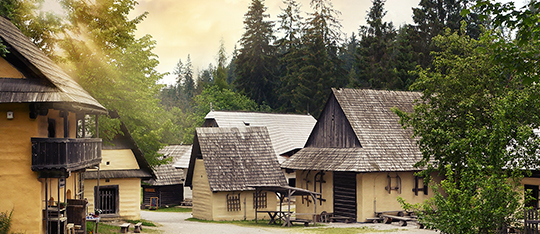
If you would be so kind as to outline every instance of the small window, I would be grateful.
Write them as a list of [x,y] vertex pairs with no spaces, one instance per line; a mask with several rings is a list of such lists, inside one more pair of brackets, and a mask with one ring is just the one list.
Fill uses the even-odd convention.
[[256,209],[267,208],[267,192],[258,192],[253,193],[253,208]]
[[234,194],[227,194],[227,211],[241,211],[241,205],[240,198],[240,194],[236,194],[232,193]]
[[387,186],[384,188],[388,191],[389,195],[393,189],[394,190],[398,192],[398,194],[401,194],[401,178],[397,174],[396,177],[390,177],[390,175],[387,175]]
[[418,192],[421,191],[422,191],[424,195],[428,195],[428,186],[425,184],[424,177],[415,176],[415,187],[413,188],[413,192],[414,192],[416,196],[418,196]]

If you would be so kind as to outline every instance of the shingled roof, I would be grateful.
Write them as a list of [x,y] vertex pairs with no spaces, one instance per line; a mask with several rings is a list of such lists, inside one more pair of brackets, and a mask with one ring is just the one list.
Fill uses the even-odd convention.
[[412,129],[403,129],[399,122],[399,117],[391,110],[392,106],[408,112],[413,112],[414,100],[419,99],[421,94],[416,92],[371,90],[363,89],[332,89],[332,94],[343,111],[346,118],[362,147],[350,148],[324,148],[310,147],[309,142],[306,148],[302,149],[281,166],[284,168],[300,170],[318,170],[363,172],[386,171],[407,171],[418,170],[413,165],[421,159],[422,155],[412,136]]
[[[157,152],[163,154],[165,158],[172,158],[171,162],[167,164],[155,167],[154,171],[156,175],[156,179],[152,179],[148,182],[153,186],[159,186],[179,184],[183,184],[185,179],[183,170],[175,167],[174,165],[179,162],[186,153],[191,152],[192,145],[169,145]],[[184,164],[187,165],[188,161]]]
[[[310,115],[288,114],[266,113],[255,112],[227,111],[211,111],[205,116],[206,121],[205,124],[212,120],[216,122],[218,127],[229,127],[263,126],[267,127],[276,155],[286,154],[292,151],[303,148],[308,138],[311,131],[316,123],[316,119]],[[279,162],[281,163],[286,160],[282,157],[278,157]]]
[[6,54],[5,59],[22,73],[26,77],[14,79],[9,77],[0,78],[0,103],[44,103],[56,105],[60,105],[62,108],[89,113],[106,114],[107,110],[66,73],[54,62],[50,59],[15,26],[6,18],[0,17],[0,38],[3,44],[7,46],[9,53]]
[[193,176],[193,170],[195,163],[196,157],[202,157],[208,178],[211,191],[235,191],[254,190],[249,185],[270,186],[285,186],[287,183],[284,175],[280,168],[273,149],[268,130],[264,127],[224,128],[220,127],[218,128],[197,128],[186,183],[189,187]]

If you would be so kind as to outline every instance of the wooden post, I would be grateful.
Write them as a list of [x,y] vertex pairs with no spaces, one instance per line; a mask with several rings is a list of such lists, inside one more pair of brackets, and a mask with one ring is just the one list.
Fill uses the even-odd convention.
[[99,117],[96,113],[95,118],[96,135],[95,138],[99,138]]
[[64,138],[68,138],[69,136],[69,124],[68,120],[69,112],[65,111],[62,112],[63,121],[64,127],[63,125],[64,131]]

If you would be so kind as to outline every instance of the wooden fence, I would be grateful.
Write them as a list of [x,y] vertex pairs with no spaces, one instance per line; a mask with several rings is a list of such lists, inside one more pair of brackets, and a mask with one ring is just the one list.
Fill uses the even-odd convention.
[[527,234],[539,234],[539,225],[540,221],[538,213],[538,209],[529,209],[525,211],[524,228],[524,233]]

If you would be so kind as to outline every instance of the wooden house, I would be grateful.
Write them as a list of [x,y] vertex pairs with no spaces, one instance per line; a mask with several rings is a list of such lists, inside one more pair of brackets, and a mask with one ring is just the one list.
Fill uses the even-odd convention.
[[[297,170],[297,187],[321,193],[319,208],[337,216],[346,217],[362,222],[374,217],[376,212],[398,211],[402,209],[396,198],[401,197],[412,203],[424,201],[432,195],[424,185],[422,178],[416,177],[414,173],[419,170],[412,166],[421,159],[422,155],[413,138],[411,129],[403,129],[399,122],[399,117],[390,109],[396,107],[412,113],[414,100],[420,98],[420,93],[411,92],[352,89],[332,89],[332,92],[304,148],[283,164],[282,167]],[[301,212],[311,206],[313,201],[306,197],[296,204],[297,212]]]
[[154,170],[157,178],[150,180],[143,184],[143,204],[146,208],[150,206],[150,197],[158,197],[158,207],[177,205],[181,204],[184,200],[184,184],[185,178],[183,169],[177,168],[173,165],[179,162],[186,153],[191,152],[192,145],[169,145],[157,152],[164,155],[164,159],[171,158],[168,164],[156,166]]
[[255,196],[255,190],[252,186],[286,186],[286,181],[284,175],[280,168],[266,127],[221,128],[197,128],[194,141],[186,182],[186,186],[192,186],[193,192],[193,217],[206,220],[251,220],[255,218],[255,207],[259,210],[275,210],[277,206],[277,199],[274,194],[263,192]]
[[85,209],[82,172],[99,164],[101,160],[102,140],[96,135],[90,138],[86,135],[86,117],[90,115],[97,119],[99,115],[108,114],[107,110],[39,49],[8,20],[0,16],[0,43],[7,47],[8,53],[0,57],[0,143],[0,212],[13,212],[11,231],[17,233],[60,233],[68,222],[84,226]]
[[144,155],[135,142],[126,126],[122,123],[120,129],[122,133],[117,135],[110,144],[104,144],[102,152],[102,161],[99,170],[95,169],[87,170],[84,175],[85,177],[84,192],[89,201],[88,209],[92,211],[99,208],[102,212],[100,218],[129,219],[135,220],[140,219],[141,189],[141,180],[153,179],[153,172]]
[[[317,122],[314,117],[310,115],[290,114],[267,113],[234,111],[211,111],[206,115],[203,127],[225,127],[229,128],[233,127],[262,126],[267,127],[274,150],[279,163],[281,164],[294,154],[303,148],[313,128]],[[287,179],[290,186],[295,187],[295,176],[294,171],[284,171]]]

